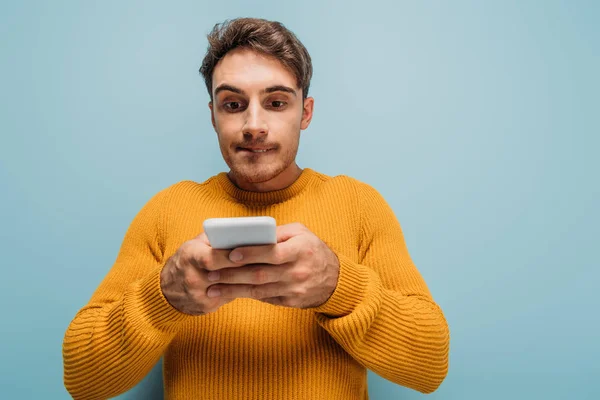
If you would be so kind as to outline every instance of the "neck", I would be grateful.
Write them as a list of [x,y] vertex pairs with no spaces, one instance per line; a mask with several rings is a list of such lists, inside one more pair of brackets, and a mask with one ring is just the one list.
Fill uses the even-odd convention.
[[255,192],[267,192],[285,189],[294,183],[302,173],[302,169],[294,162],[286,168],[286,169],[276,176],[269,180],[264,182],[250,182],[241,178],[236,176],[231,170],[228,172],[228,176],[234,185],[243,190]]

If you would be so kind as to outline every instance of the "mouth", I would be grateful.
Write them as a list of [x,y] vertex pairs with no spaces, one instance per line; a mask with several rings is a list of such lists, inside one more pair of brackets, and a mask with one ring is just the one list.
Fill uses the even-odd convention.
[[251,154],[262,154],[269,153],[275,150],[275,148],[270,148],[250,147],[248,148],[238,147],[236,151]]

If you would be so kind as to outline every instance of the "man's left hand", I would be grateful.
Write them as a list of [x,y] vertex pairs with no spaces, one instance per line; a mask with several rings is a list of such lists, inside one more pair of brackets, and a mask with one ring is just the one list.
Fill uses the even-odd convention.
[[339,260],[333,251],[319,238],[300,222],[277,226],[277,244],[271,245],[249,246],[233,249],[229,255],[232,261],[239,263],[238,267],[226,268],[209,272],[208,279],[216,283],[208,288],[208,297],[241,298],[252,298],[272,304],[298,308],[309,308],[318,306],[327,301],[336,288],[339,274]]

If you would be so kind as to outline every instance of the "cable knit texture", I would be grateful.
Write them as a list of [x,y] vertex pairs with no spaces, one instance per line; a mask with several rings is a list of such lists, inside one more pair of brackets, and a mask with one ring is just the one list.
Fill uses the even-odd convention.
[[[409,255],[400,225],[391,208],[374,188],[349,176],[332,177],[305,167],[298,179],[286,189],[262,193],[245,191],[235,187],[224,171],[203,182],[182,181],[160,191],[143,206],[129,226],[114,264],[89,301],[76,315],[66,331],[63,348],[65,386],[75,399],[104,399],[116,396],[135,386],[163,356],[164,397],[169,400],[210,399],[367,399],[367,368],[393,382],[426,393],[434,391],[446,376],[448,367],[449,333],[447,322]],[[300,221],[326,243],[339,258],[340,272],[337,287],[326,303],[310,310],[276,306],[250,299],[237,299],[209,315],[193,316],[179,312],[167,302],[160,289],[160,272],[168,259],[184,242],[201,234],[203,221],[209,217],[273,216],[279,225]]]

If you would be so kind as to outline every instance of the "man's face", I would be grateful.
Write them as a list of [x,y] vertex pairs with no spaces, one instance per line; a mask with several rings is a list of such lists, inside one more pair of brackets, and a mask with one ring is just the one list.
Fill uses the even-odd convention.
[[297,88],[295,76],[277,60],[243,48],[237,48],[227,53],[213,71],[213,101],[210,105],[212,122],[218,137],[220,149],[224,159],[237,180],[252,184],[270,181],[291,168],[297,168],[295,161],[299,143],[300,131],[307,128],[312,117],[313,99],[309,98],[302,102],[302,88]]

